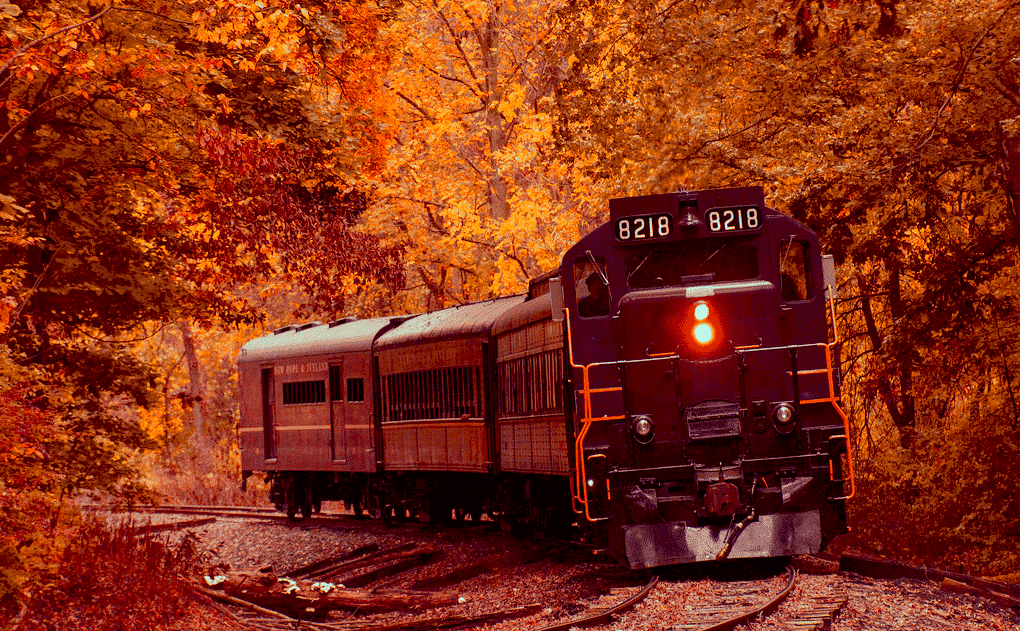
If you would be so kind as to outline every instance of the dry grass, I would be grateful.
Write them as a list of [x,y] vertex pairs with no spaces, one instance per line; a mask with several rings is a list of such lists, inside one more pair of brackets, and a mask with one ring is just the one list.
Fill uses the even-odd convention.
[[149,478],[154,490],[166,504],[221,506],[269,506],[269,485],[265,483],[261,475],[254,475],[249,478],[246,491],[242,491],[239,475],[219,473],[211,473],[203,476],[199,476],[182,473],[174,474],[163,472],[155,474],[149,472]]

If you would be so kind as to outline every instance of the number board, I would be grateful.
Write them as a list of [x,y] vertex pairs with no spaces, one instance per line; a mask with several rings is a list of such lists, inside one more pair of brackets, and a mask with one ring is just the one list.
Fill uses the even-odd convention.
[[618,241],[637,241],[649,239],[658,239],[670,237],[673,233],[673,217],[667,213],[660,214],[624,217],[617,219],[615,225],[615,234]]
[[752,206],[747,207],[725,208],[710,209],[705,215],[705,222],[710,232],[728,232],[733,231],[756,230],[763,227],[763,213],[758,207]]

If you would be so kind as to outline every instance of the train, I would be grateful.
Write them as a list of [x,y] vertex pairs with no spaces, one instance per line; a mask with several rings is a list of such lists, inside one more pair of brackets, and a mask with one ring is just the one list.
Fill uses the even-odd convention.
[[242,479],[259,472],[268,479],[272,503],[292,518],[313,516],[323,501],[342,501],[357,514],[443,523],[458,519],[489,521],[524,531],[538,528],[572,538],[632,569],[744,558],[783,557],[818,552],[847,530],[846,503],[855,494],[848,419],[840,404],[839,342],[835,328],[833,258],[822,254],[817,235],[802,223],[767,206],[761,186],[674,192],[609,200],[609,219],[566,250],[559,267],[529,281],[527,292],[418,314],[285,326],[246,343],[238,355]]

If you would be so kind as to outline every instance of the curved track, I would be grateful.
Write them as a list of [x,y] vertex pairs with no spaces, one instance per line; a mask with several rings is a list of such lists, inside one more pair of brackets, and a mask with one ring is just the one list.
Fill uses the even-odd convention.
[[711,623],[706,626],[700,627],[698,631],[728,631],[757,617],[766,615],[776,609],[782,601],[788,597],[793,589],[797,576],[797,571],[788,565],[786,569],[788,580],[784,588],[773,597],[760,606],[740,612],[726,619],[716,623]]
[[611,622],[615,617],[631,608],[646,597],[659,581],[658,576],[654,576],[640,591],[624,601],[605,609],[592,611],[587,615],[564,622],[540,628],[538,631],[565,631],[570,628],[595,626]]

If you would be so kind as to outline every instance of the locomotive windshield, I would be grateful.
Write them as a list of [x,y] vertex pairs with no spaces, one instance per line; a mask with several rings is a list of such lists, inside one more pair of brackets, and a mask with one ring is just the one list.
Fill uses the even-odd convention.
[[710,239],[695,241],[682,241],[656,244],[633,249],[626,258],[628,285],[636,289],[683,285],[701,282],[722,282],[759,278],[759,265],[757,248],[754,244],[727,239]]

